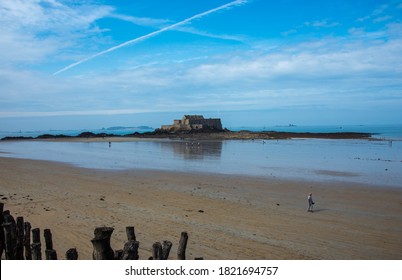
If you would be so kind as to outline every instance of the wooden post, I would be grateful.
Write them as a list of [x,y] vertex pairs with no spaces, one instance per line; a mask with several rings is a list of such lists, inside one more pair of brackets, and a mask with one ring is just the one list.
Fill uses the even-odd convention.
[[126,228],[126,232],[128,241],[136,241],[136,237],[134,227],[132,226],[127,226]]
[[42,260],[41,245],[41,243],[33,243],[31,244],[32,258],[34,260]]
[[3,219],[5,219],[5,216],[10,215],[10,211],[8,210],[4,210],[4,204],[3,207]]
[[19,260],[24,260],[24,221],[23,217],[17,217],[16,232],[16,238],[17,236],[16,245],[16,259]]
[[34,260],[42,260],[42,255],[40,237],[40,229],[38,228],[34,228],[36,229],[32,229],[32,241],[33,243],[31,244],[32,258]]
[[124,246],[122,258],[120,259],[125,260],[138,260],[139,258],[138,252],[139,246],[139,242],[134,240],[129,240],[131,241],[126,242]]
[[69,260],[77,260],[78,258],[78,253],[76,249],[77,248],[73,248],[69,249],[66,253],[66,259]]
[[35,243],[41,243],[40,240],[40,230],[39,228],[36,228],[32,229],[32,242]]
[[15,250],[16,248],[16,227],[14,223],[9,222],[7,223],[3,223],[3,227],[5,239],[5,256],[7,260],[15,260],[16,258]]
[[115,250],[114,255],[114,259],[117,260],[121,260],[123,259],[123,255],[124,251],[120,249],[119,250]]
[[50,229],[45,229],[44,231],[44,235],[46,247],[47,250],[53,250],[52,234]]
[[16,224],[14,219],[8,210],[3,212],[3,224],[2,224],[4,232],[5,248],[5,255],[7,260],[15,260],[16,258],[16,247],[17,239],[16,228]]
[[110,245],[110,239],[114,229],[110,227],[100,227],[95,229],[94,233],[95,237],[91,241],[93,245],[93,259],[96,260],[113,260],[114,258],[114,252]]
[[11,215],[9,210],[3,210],[3,220],[4,218],[3,222],[6,222],[6,216],[7,216]]
[[47,260],[57,260],[57,253],[53,248],[52,234],[50,229],[46,229],[44,230],[45,246],[46,244],[45,255]]
[[180,242],[179,240],[179,245],[177,253],[178,260],[185,260],[186,258],[186,250],[188,238],[188,236],[187,232],[182,232],[181,235]]
[[153,255],[152,256],[153,260],[161,260],[162,254],[162,246],[160,242],[155,242],[152,247],[152,251]]
[[172,246],[172,242],[168,241],[164,240],[166,241],[163,241],[162,246],[162,258],[160,259],[164,260],[167,260],[169,256],[170,251]]
[[31,225],[29,222],[25,222],[24,225],[24,239],[25,255],[25,259],[28,260],[32,260],[32,254],[30,245],[31,241],[30,235],[31,233]]
[[4,231],[2,227],[4,220],[3,216],[4,204],[2,203],[0,203],[0,260],[2,256],[5,246]]
[[139,242],[136,241],[136,238],[134,226],[127,226],[126,229],[127,238],[128,242],[126,242],[123,249],[123,253],[121,259],[124,260],[137,260],[139,259],[138,250],[139,246]]
[[57,260],[57,254],[56,250],[51,249],[47,249],[46,248],[45,253],[46,260]]

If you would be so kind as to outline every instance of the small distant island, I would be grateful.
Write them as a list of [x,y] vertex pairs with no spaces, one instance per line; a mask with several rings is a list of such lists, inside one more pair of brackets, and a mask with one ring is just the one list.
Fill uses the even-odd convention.
[[[256,139],[273,140],[299,138],[339,139],[372,139],[372,133],[348,132],[324,132],[320,133],[302,132],[289,132],[267,131],[261,131],[257,132],[248,130],[234,131],[229,130],[222,127],[221,119],[217,118],[206,119],[201,115],[186,115],[180,120],[174,120],[172,125],[163,125],[154,131],[141,133],[137,132],[124,135],[118,135],[110,133],[103,133],[83,132],[75,136],[72,136],[60,134],[56,135],[48,134],[44,134],[36,137],[12,136],[2,138],[3,141],[10,140],[54,139],[83,138],[91,139],[100,138],[122,138],[124,137],[129,138],[160,139],[164,138],[169,139],[179,139],[183,140],[187,139],[198,140],[252,140]],[[103,130],[108,131],[118,130],[123,127],[113,127]],[[150,128],[143,125],[142,128]]]
[[114,127],[102,128],[102,130],[109,130],[107,131],[112,130],[112,131],[115,130],[130,130],[128,129],[132,130],[135,129],[148,130],[152,129],[152,127],[146,126],[131,127],[119,126],[112,126]]

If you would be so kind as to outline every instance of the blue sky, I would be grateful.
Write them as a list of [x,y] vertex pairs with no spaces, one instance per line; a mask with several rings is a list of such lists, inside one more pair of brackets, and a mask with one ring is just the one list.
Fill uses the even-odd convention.
[[0,0],[0,130],[55,129],[95,128],[117,125],[148,125],[157,127],[185,114],[197,113],[210,117],[221,117],[225,126],[246,125],[250,122],[258,126],[284,124],[366,124],[401,123],[402,115],[402,0],[385,1],[363,0],[348,1],[244,0],[231,1],[217,0],[131,0]]

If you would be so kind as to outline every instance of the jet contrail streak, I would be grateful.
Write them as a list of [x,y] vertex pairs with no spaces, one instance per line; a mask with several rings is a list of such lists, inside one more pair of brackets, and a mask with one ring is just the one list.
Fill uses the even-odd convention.
[[155,36],[166,31],[173,29],[177,27],[188,23],[196,19],[199,19],[203,17],[216,12],[222,10],[235,6],[246,4],[249,0],[236,0],[213,9],[209,10],[186,19],[158,30],[142,36],[125,42],[121,44],[100,52],[69,65],[52,74],[57,75],[72,68],[97,57],[102,55],[116,50],[125,46],[139,42]]

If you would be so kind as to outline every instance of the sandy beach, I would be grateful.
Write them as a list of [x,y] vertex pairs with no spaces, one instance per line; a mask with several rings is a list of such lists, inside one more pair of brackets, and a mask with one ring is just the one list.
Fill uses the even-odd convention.
[[[402,259],[402,188],[389,188],[377,186],[341,183],[276,180],[265,178],[155,171],[128,170],[124,171],[110,171],[80,168],[52,162],[5,158],[0,158],[0,200],[14,217],[22,216],[35,227],[52,229],[54,247],[61,260],[69,248],[77,248],[80,259],[91,259],[93,230],[99,226],[110,226],[115,228],[111,243],[113,250],[122,249],[125,239],[125,226],[134,226],[140,246],[140,259],[147,259],[151,254],[152,243],[169,239],[173,244],[170,258],[175,259],[180,233],[187,230],[189,237],[187,255],[189,259],[200,257],[210,259]],[[311,191],[316,201],[315,213],[307,213],[307,196]]]

